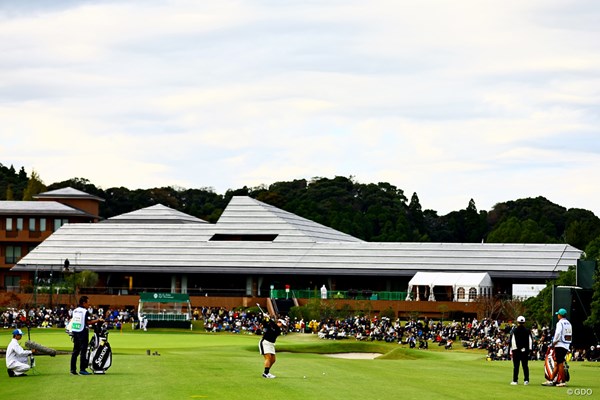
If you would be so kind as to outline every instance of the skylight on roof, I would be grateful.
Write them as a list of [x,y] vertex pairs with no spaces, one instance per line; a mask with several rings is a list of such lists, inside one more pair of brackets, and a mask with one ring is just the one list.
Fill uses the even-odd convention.
[[279,235],[275,234],[223,234],[217,233],[212,236],[209,241],[266,241],[273,241]]

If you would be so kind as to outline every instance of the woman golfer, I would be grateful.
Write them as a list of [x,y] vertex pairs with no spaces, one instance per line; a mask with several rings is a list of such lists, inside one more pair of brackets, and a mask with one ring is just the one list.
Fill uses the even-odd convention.
[[264,371],[262,375],[263,378],[274,379],[276,376],[270,373],[270,369],[276,360],[275,343],[277,338],[281,333],[281,327],[286,325],[285,320],[279,318],[276,322],[270,318],[268,314],[263,314],[262,324],[264,333],[259,343],[259,349],[260,353],[264,358]]

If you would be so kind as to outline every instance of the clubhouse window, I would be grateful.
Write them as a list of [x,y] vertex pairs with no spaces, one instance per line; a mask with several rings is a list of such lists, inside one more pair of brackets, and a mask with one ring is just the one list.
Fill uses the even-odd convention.
[[18,218],[14,219],[12,218],[7,218],[6,221],[6,231],[12,231],[16,229],[18,231],[22,231],[23,229],[23,218]]
[[58,230],[63,225],[68,223],[68,219],[54,219],[54,231]]
[[470,288],[469,291],[469,300],[475,300],[477,297],[477,289],[475,288]]
[[14,291],[18,289],[20,285],[20,278],[19,276],[15,276],[7,275],[4,280],[4,286],[6,287],[7,291]]
[[7,246],[6,249],[6,264],[15,264],[21,257],[21,248],[18,246]]

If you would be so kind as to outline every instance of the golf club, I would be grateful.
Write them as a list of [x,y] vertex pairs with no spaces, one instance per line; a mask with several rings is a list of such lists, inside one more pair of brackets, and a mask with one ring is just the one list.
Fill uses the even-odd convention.
[[266,314],[262,308],[261,307],[259,303],[256,303],[256,304],[261,312],[262,314]]

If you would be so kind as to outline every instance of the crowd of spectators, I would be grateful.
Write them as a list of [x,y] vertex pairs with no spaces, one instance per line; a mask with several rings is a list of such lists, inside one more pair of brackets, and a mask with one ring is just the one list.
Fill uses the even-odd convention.
[[[458,339],[464,348],[486,350],[488,360],[510,360],[510,333],[515,324],[489,319],[455,321],[444,323],[427,319],[419,320],[409,320],[403,325],[399,319],[392,321],[388,318],[369,318],[357,316],[352,318],[340,319],[330,319],[320,322],[316,333],[320,338],[336,340],[348,338],[362,340],[394,342],[407,345],[411,348],[428,349],[430,345],[444,346],[445,349],[452,349],[454,344]],[[530,356],[532,360],[543,360],[552,338],[549,327],[545,326],[540,328],[535,323],[531,329],[533,340],[533,348]],[[600,346],[590,346],[590,349],[574,349],[572,356],[572,361],[600,361]],[[302,320],[300,325],[296,324],[296,330],[302,333]]]
[[236,310],[228,310],[223,307],[203,307],[194,309],[193,314],[193,319],[198,320],[202,319],[204,323],[204,328],[206,332],[225,332],[238,333],[255,334],[259,335],[262,334],[261,327],[261,321],[260,314],[244,310],[240,311]]
[[[288,320],[288,331],[315,334],[322,339],[339,340],[352,338],[363,341],[382,341],[406,345],[412,348],[427,349],[431,346],[442,346],[449,350],[459,342],[464,348],[486,350],[488,360],[510,360],[510,334],[513,324],[490,319],[453,321],[444,323],[426,318],[419,320],[411,319],[404,322],[383,317],[354,316],[342,319],[331,318],[320,321]],[[224,332],[262,335],[260,313],[247,310],[228,310],[223,307],[200,307],[193,310],[193,320],[203,320],[205,332]],[[71,317],[74,307],[57,306],[52,308],[43,307],[26,309],[8,308],[0,313],[0,322],[3,328],[8,329],[31,327],[44,328],[64,328]],[[124,324],[131,323],[134,329],[138,320],[135,310],[91,308],[90,313],[96,316],[102,316],[107,321],[109,329],[121,329]],[[534,323],[531,328],[533,339],[533,349],[530,356],[532,360],[543,360],[551,338],[551,332],[547,326],[539,327]],[[573,349],[572,361],[600,361],[600,345],[584,349]]]
[[[451,349],[456,341],[460,340],[463,347],[473,349],[483,349],[487,351],[489,360],[506,360],[510,359],[509,350],[509,340],[511,327],[508,323],[502,329],[499,321],[486,319],[479,321],[475,319],[470,321],[463,320],[444,323],[426,318],[422,320],[409,320],[403,325],[400,320],[391,321],[387,318],[368,318],[358,316],[341,320],[329,320],[321,322],[318,334],[320,338],[329,339],[338,339],[352,337],[358,340],[364,340],[394,342],[407,345],[412,348],[428,349],[430,345],[443,346],[447,349]],[[545,349],[539,345],[544,342],[548,335],[535,338],[537,345],[532,353],[536,358],[542,359]]]
[[[26,309],[12,308],[7,308],[0,313],[0,324],[4,329],[25,328],[29,327],[32,328],[65,328],[72,315],[75,306],[57,306],[52,308],[38,307]],[[121,329],[123,324],[130,322],[138,321],[134,310],[122,309],[107,309],[90,307],[90,314],[94,316],[102,316],[107,322],[109,329]]]
[[49,308],[42,307],[38,308],[21,309],[13,308],[8,308],[3,311],[0,316],[0,322],[3,328],[7,329],[33,327],[42,328],[50,328],[55,327],[64,328],[71,316],[72,309],[68,309],[64,307],[59,307]]

